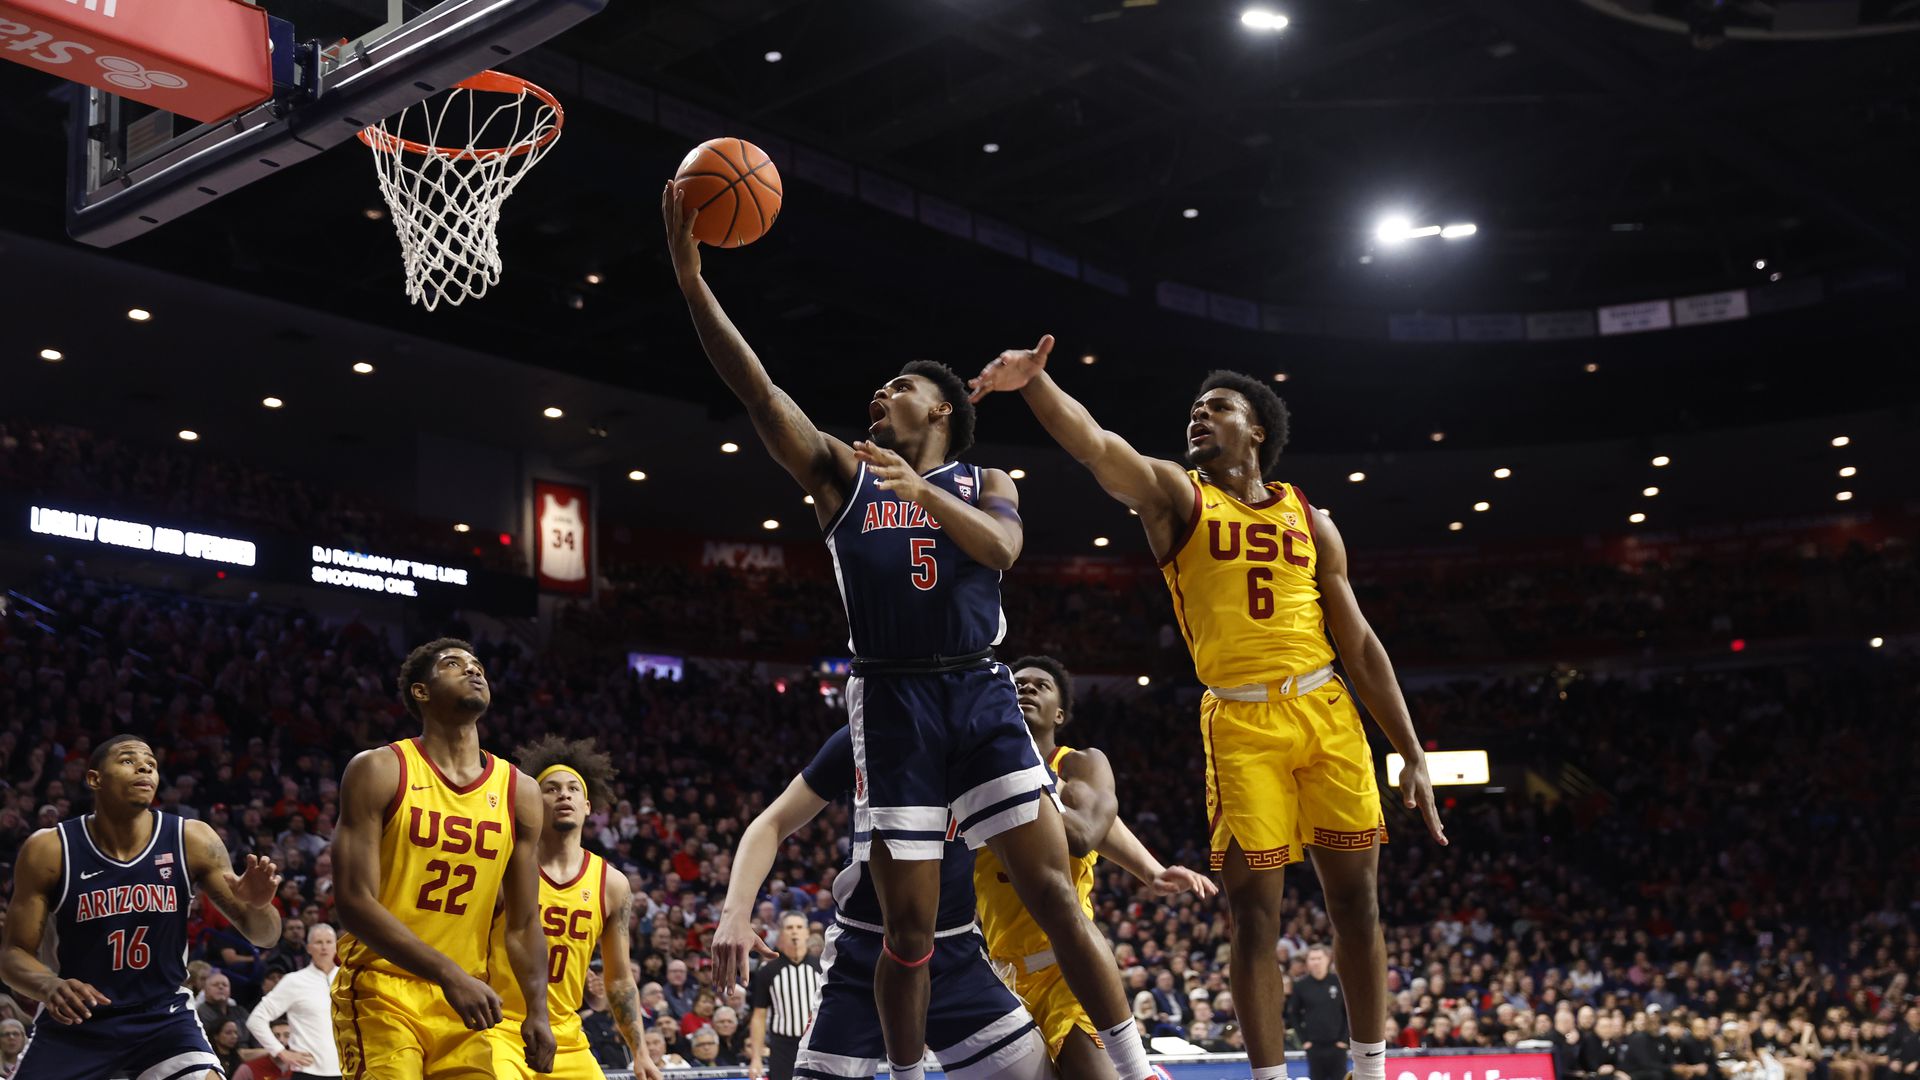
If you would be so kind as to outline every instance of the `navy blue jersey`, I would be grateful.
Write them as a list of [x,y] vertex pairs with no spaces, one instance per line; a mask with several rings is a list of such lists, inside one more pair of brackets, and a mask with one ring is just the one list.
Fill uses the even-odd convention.
[[187,922],[193,897],[181,818],[154,809],[152,839],[143,853],[124,863],[100,853],[88,831],[85,816],[58,823],[63,854],[61,896],[55,910],[57,957],[54,967],[60,977],[89,983],[111,1001],[114,1013],[177,996],[186,982]]
[[[968,926],[975,921],[975,896],[972,870],[974,857],[950,820],[942,859],[939,906],[936,919],[936,932]],[[801,774],[807,785],[819,796],[830,801],[851,796],[857,784],[864,783],[855,766],[853,744],[849,729],[842,726],[828,738]],[[862,863],[852,860],[834,880],[833,891],[839,917],[853,924],[878,928],[883,922],[878,897]]]
[[[919,506],[880,488],[862,463],[848,501],[825,536],[850,625],[850,648],[857,658],[908,659],[963,656],[997,645],[1006,632],[1000,594],[1000,574],[967,556]],[[950,461],[925,477],[970,504],[978,506],[981,492],[980,468]]]

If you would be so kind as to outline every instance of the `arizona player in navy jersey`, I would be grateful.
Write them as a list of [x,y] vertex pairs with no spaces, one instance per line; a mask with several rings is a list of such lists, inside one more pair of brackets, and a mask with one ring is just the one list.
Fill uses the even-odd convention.
[[[958,836],[943,841],[934,959],[928,965],[932,993],[927,1022],[928,1040],[950,1080],[996,1077],[1011,1080],[1050,1080],[1052,1073],[1046,1046],[1031,1016],[991,969],[974,915],[973,855]],[[867,1080],[878,1072],[885,1049],[877,1023],[872,984],[882,949],[881,912],[872,882],[855,860],[832,883],[836,909],[821,958],[826,977],[817,1011],[799,1047],[794,1076]],[[857,781],[850,729],[840,728],[829,737],[803,771],[743,832],[713,945],[717,985],[727,985],[744,974],[749,952],[769,958],[775,955],[749,923],[758,893],[785,838],[815,818],[831,801],[855,795]]]
[[855,769],[855,855],[873,881],[885,931],[873,985],[894,1080],[918,1080],[925,1043],[929,988],[949,811],[971,847],[989,846],[1005,867],[1021,900],[1054,944],[1061,973],[1100,1031],[1121,1080],[1138,1080],[1151,1074],[1107,943],[1078,904],[1057,797],[1020,714],[1010,672],[991,656],[1005,629],[999,594],[999,574],[1014,563],[1024,542],[1016,488],[1006,473],[957,461],[972,444],[973,412],[964,383],[943,364],[916,360],[885,381],[868,401],[869,439],[850,445],[819,430],[769,375],[701,277],[700,245],[691,232],[694,217],[670,182],[661,199],[673,266],[704,350],[719,375],[742,401],[769,452],[812,497],[846,606],[855,669],[847,693]]
[[[271,947],[280,937],[280,915],[271,905],[280,879],[272,862],[249,854],[245,874],[236,875],[225,847],[209,825],[152,809],[158,776],[156,757],[145,740],[118,734],[102,742],[91,755],[86,781],[95,798],[94,811],[32,834],[21,848],[0,951],[0,977],[16,992],[42,1003],[14,1080],[131,1077],[137,1080],[196,1080],[223,1075],[186,992],[187,920],[196,892],[203,892],[255,946]],[[55,930],[53,969],[39,958],[48,922]]]

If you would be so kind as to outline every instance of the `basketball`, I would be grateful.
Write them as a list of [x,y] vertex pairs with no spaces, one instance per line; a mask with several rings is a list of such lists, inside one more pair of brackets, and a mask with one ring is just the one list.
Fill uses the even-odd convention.
[[688,210],[699,212],[692,231],[703,244],[719,247],[739,247],[754,242],[769,230],[778,216],[783,201],[780,175],[768,155],[755,145],[739,138],[723,137],[704,142],[687,154],[674,177]]

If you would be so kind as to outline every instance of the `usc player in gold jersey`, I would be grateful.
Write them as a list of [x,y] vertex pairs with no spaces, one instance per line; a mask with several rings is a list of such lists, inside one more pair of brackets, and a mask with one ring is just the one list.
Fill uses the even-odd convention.
[[[1057,732],[1071,717],[1072,678],[1060,662],[1049,656],[1026,656],[1010,664],[1021,710],[1042,762],[1057,776],[1074,882],[1081,907],[1091,919],[1094,866],[1103,855],[1147,885],[1154,896],[1165,897],[1192,890],[1207,899],[1218,891],[1210,880],[1182,866],[1164,867],[1118,817],[1114,775],[1103,751],[1058,745]],[[1105,1052],[1096,1026],[1066,984],[1047,937],[1022,904],[998,859],[984,848],[975,854],[974,883],[979,919],[991,962],[1033,1017],[1063,1080],[1116,1080],[1117,1073]]]
[[[1213,869],[1222,870],[1232,917],[1230,977],[1243,1022],[1254,1080],[1277,1080],[1285,1075],[1282,974],[1275,959],[1285,866],[1311,853],[1335,931],[1335,960],[1347,995],[1355,1080],[1384,1080],[1385,948],[1378,921],[1378,843],[1386,839],[1371,754],[1353,695],[1356,691],[1406,764],[1400,779],[1405,806],[1419,811],[1435,841],[1445,844],[1420,743],[1385,650],[1360,610],[1349,582],[1346,547],[1331,518],[1312,509],[1296,485],[1266,482],[1288,437],[1288,409],[1266,382],[1236,372],[1216,371],[1206,377],[1187,411],[1186,464],[1143,456],[1063,391],[1044,370],[1054,339],[1048,334],[1033,349],[1004,351],[971,382],[975,402],[994,391],[1019,391],[1048,433],[1092,473],[1105,491],[1138,514],[1167,583],[1200,680],[1208,686],[1200,706]],[[1355,684],[1353,693],[1331,670],[1336,648]]]
[[445,637],[415,648],[403,664],[399,680],[402,701],[423,726],[422,736],[363,751],[350,761],[341,784],[341,810],[332,847],[337,909],[344,929],[332,999],[335,1034],[345,1080],[478,1080],[495,1076],[488,1031],[503,1018],[500,995],[487,984],[489,926],[503,905],[510,965],[530,1009],[521,1027],[526,1063],[537,1073],[551,1069],[555,1046],[548,1018],[546,965],[537,918],[537,842],[543,816],[534,780],[479,748],[477,723],[490,704],[490,687],[469,643]]
[[[645,1080],[660,1080],[660,1071],[645,1050],[628,936],[633,893],[625,875],[611,869],[603,858],[583,849],[581,831],[595,802],[611,806],[614,769],[609,754],[598,751],[591,739],[570,740],[549,734],[514,751],[519,768],[536,779],[545,811],[538,844],[540,922],[548,984],[548,1009],[556,1046],[551,1076],[568,1080],[605,1080],[582,1028],[580,1015],[586,979],[596,946],[603,957],[606,992],[618,1032],[628,1047],[634,1072]],[[510,968],[503,919],[493,925],[488,982],[501,996],[505,1020],[490,1031],[496,1080],[531,1080],[518,1024],[527,1016],[526,1004]]]

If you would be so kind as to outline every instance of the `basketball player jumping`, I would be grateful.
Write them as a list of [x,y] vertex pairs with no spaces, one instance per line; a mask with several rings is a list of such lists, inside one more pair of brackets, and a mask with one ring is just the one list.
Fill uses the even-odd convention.
[[555,1049],[547,1004],[547,971],[538,920],[538,840],[544,814],[536,783],[478,747],[477,723],[491,702],[485,671],[466,642],[444,637],[418,647],[404,660],[399,679],[402,701],[423,726],[422,736],[363,751],[349,762],[340,788],[341,811],[332,847],[337,908],[345,929],[332,996],[335,1035],[346,1080],[474,1080],[495,1075],[488,1030],[502,1020],[502,1002],[487,981],[489,927],[503,898],[507,951],[528,1012],[520,1027],[527,1065],[541,1074],[552,1068]]
[[825,434],[776,386],[701,277],[701,253],[675,185],[668,183],[661,198],[670,254],[700,340],[712,365],[745,406],[768,451],[811,495],[843,591],[855,659],[847,694],[856,767],[856,859],[868,862],[887,928],[875,979],[876,1001],[895,1080],[920,1080],[930,981],[925,966],[934,957],[942,851],[951,813],[971,847],[990,846],[1007,868],[1021,899],[1055,944],[1062,973],[1096,1022],[1122,1080],[1140,1080],[1150,1073],[1108,946],[1077,903],[1053,785],[1020,718],[1010,673],[991,656],[1004,631],[998,578],[1017,559],[1023,540],[1015,487],[1006,474],[956,461],[972,443],[973,415],[964,384],[943,364],[913,361],[879,387],[869,402],[870,438],[852,446]]
[[[975,858],[958,836],[942,841],[935,954],[929,965],[928,1039],[947,1076],[955,1080],[1050,1080],[1047,1052],[1032,1017],[996,975],[986,959],[975,921],[972,870]],[[882,916],[872,880],[856,860],[834,879],[835,914],[821,959],[826,974],[818,1006],[789,1070],[793,1075],[838,1080],[869,1080],[878,1072],[885,1049],[878,1023],[873,986],[883,947]],[[809,764],[743,832],[714,942],[717,985],[727,985],[744,973],[749,954],[775,955],[750,925],[757,895],[785,838],[815,818],[833,799],[856,797],[858,784],[850,729],[842,727],[827,739]]]
[[[186,990],[187,923],[197,888],[255,945],[267,948],[280,938],[280,915],[271,905],[280,879],[272,862],[249,854],[245,873],[236,877],[226,848],[210,825],[152,809],[158,778],[157,760],[147,741],[124,733],[105,739],[92,753],[85,779],[94,796],[94,811],[32,834],[20,849],[0,953],[0,976],[12,990],[42,1003],[15,1073],[16,1080],[130,1076],[148,1080],[195,1080],[223,1075]],[[55,969],[39,959],[48,921],[55,927]]]
[[[1218,892],[1210,880],[1182,866],[1163,866],[1117,816],[1116,782],[1105,755],[1097,749],[1078,750],[1057,744],[1058,729],[1070,719],[1072,684],[1065,667],[1050,656],[1029,656],[1014,660],[1012,667],[1022,713],[1043,760],[1058,778],[1077,894],[1082,909],[1091,917],[1095,865],[1103,853],[1162,898],[1192,889],[1204,899]],[[1049,940],[1020,903],[992,851],[978,854],[973,869],[973,883],[988,954],[996,966],[1010,973],[1014,991],[1034,1017],[1063,1080],[1112,1080],[1114,1074],[1094,1026],[1061,978]]]
[[[594,1057],[579,1016],[588,971],[597,943],[603,961],[606,992],[619,1034],[628,1046],[634,1072],[646,1080],[660,1080],[660,1070],[644,1049],[637,990],[629,945],[632,890],[624,874],[611,870],[604,859],[583,849],[581,831],[595,801],[611,806],[612,760],[589,739],[571,740],[551,733],[514,751],[519,767],[537,780],[545,811],[538,845],[540,925],[545,936],[549,1016],[557,1049],[550,1075],[567,1080],[604,1080],[604,1073]],[[501,997],[505,1020],[488,1032],[493,1044],[493,1066],[497,1080],[530,1080],[526,1048],[518,1029],[528,1010],[510,966],[503,921],[494,921],[487,981]]]
[[1201,726],[1206,753],[1212,867],[1223,872],[1232,920],[1230,970],[1256,1080],[1284,1077],[1284,986],[1273,948],[1279,937],[1283,873],[1310,845],[1335,932],[1336,961],[1347,994],[1356,1080],[1384,1078],[1385,949],[1377,915],[1377,843],[1386,839],[1371,755],[1353,695],[1332,671],[1336,645],[1367,708],[1407,763],[1400,779],[1406,807],[1418,809],[1435,841],[1445,844],[1423,754],[1386,652],[1358,607],[1349,581],[1345,545],[1329,517],[1314,511],[1296,486],[1265,482],[1288,436],[1288,410],[1264,381],[1219,370],[1207,376],[1189,410],[1186,471],[1174,462],[1144,457],[1059,388],[1044,369],[1054,341],[1049,334],[1034,349],[1003,352],[972,381],[975,402],[994,391],[1019,390],[1043,426],[1112,496],[1138,514],[1171,593],[1176,615],[1203,684]]

